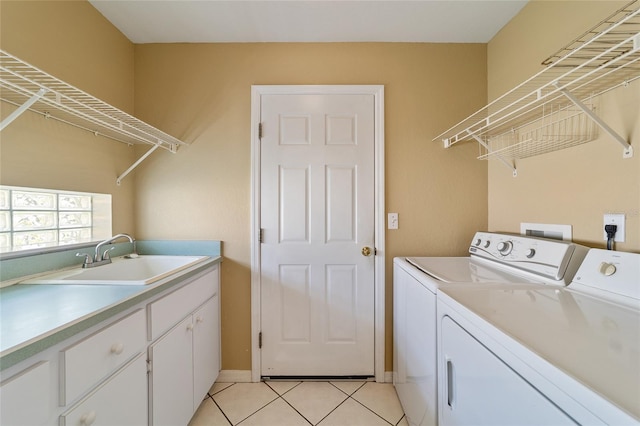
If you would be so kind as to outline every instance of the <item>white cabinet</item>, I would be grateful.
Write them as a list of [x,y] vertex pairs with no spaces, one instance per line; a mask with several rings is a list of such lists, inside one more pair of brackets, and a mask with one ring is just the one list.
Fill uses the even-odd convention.
[[444,317],[441,322],[441,347],[439,353],[439,360],[442,373],[439,378],[440,397],[439,402],[439,417],[441,425],[477,425],[481,424],[502,425],[548,425],[577,424],[571,418],[497,357],[449,317]]
[[430,291],[396,262],[394,269],[394,384],[409,425],[435,425],[437,418],[436,333],[436,295]]
[[85,425],[186,425],[215,381],[220,369],[219,266],[215,265],[191,277],[175,283],[169,288],[131,305],[120,312],[31,357],[3,370],[0,385],[0,426]]
[[48,361],[43,361],[32,366],[3,382],[0,386],[0,424],[4,426],[36,426],[45,424],[49,418],[52,411],[50,388],[51,366]]
[[151,425],[174,425],[187,424],[193,413],[193,365],[192,361],[193,345],[192,318],[188,317],[160,339],[149,347],[149,357],[151,365],[150,382],[150,397],[152,402],[151,411]]
[[72,402],[83,393],[134,356],[142,352],[146,345],[146,318],[144,309],[139,309],[130,315],[61,351],[60,398],[60,404],[64,406]]
[[217,294],[219,290],[219,278],[218,265],[214,270],[198,277],[177,290],[149,304],[149,334],[150,340],[155,340],[168,330],[172,328],[180,321],[189,315],[205,301]]
[[195,412],[217,378],[221,367],[220,362],[220,353],[219,296],[215,295],[193,315],[194,325],[193,359],[194,377],[194,399],[193,411]]
[[127,364],[69,410],[60,416],[60,426],[87,426],[91,425],[98,426],[104,425],[133,426],[145,425],[148,423],[146,365],[146,356],[142,354]]
[[[214,271],[202,276],[186,286],[150,305],[152,336],[160,329],[166,328],[166,317],[160,313],[171,307],[182,307],[182,312],[172,308],[171,316],[185,318],[149,346],[149,358],[151,367],[150,380],[150,401],[151,425],[168,425],[187,424],[216,379],[220,369],[219,288],[219,277],[217,267]],[[196,303],[201,303],[199,307],[188,312],[183,311],[192,307]],[[159,318],[159,323],[154,323],[154,318]]]

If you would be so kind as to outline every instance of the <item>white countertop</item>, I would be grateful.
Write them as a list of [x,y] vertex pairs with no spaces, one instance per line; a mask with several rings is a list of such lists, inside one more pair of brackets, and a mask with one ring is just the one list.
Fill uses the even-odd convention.
[[220,263],[222,257],[218,256],[206,260],[149,285],[128,286],[118,285],[30,285],[18,284],[0,289],[0,361],[3,369],[83,330],[121,311],[154,295],[215,264]]

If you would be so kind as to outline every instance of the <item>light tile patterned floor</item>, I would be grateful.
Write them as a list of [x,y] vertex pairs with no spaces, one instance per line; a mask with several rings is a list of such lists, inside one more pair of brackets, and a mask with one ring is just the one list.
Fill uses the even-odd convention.
[[270,381],[258,383],[215,383],[191,421],[189,426],[251,426],[316,426],[390,426],[408,426],[393,385],[360,381],[307,381],[303,382]]

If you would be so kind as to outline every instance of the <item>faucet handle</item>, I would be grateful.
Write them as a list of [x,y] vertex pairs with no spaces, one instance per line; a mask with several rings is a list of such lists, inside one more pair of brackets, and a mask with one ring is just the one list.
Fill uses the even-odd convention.
[[101,260],[108,260],[110,259],[110,255],[109,252],[115,249],[115,247],[111,247],[103,252]]
[[77,257],[85,257],[83,264],[84,265],[90,264],[93,263],[93,259],[92,258],[89,254],[79,252],[74,255]]

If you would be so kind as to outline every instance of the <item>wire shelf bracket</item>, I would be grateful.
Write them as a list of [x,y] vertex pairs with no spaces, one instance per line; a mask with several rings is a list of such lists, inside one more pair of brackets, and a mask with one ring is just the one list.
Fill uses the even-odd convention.
[[[446,149],[461,141],[476,141],[488,152],[478,159],[496,158],[508,164],[505,158],[513,159],[514,165],[508,165],[514,172],[516,160],[570,147],[597,139],[590,127],[599,127],[624,147],[623,158],[633,157],[633,149],[630,143],[608,125],[590,108],[585,105],[602,94],[618,88],[623,88],[640,79],[640,0],[632,0],[572,41],[542,62],[545,68],[432,140],[441,140]],[[592,126],[583,123],[581,118],[559,118],[556,123],[579,123],[576,133],[547,133],[534,137],[503,137],[518,129],[525,130],[551,119],[548,111],[564,112],[576,107],[587,121],[597,124]],[[566,130],[567,125],[554,125],[544,127],[549,130]],[[503,140],[511,140],[511,146],[501,145]]]
[[39,91],[32,96],[4,119],[0,124],[0,131],[6,127],[23,113],[27,110],[43,96],[48,91],[42,87]]
[[159,145],[154,145],[156,146],[153,146],[144,154],[116,179],[116,182],[118,186],[120,186],[123,179],[132,171],[143,161],[157,149],[159,148]]
[[623,158],[629,158],[633,157],[633,147],[613,129],[590,109],[570,92],[565,89],[560,89],[561,93],[570,100],[603,130],[613,138],[613,139],[621,144],[623,148]]
[[517,177],[517,171],[516,167],[505,159],[499,154],[492,151],[491,147],[480,137],[474,134],[470,131],[468,131],[469,135],[474,139],[482,146],[486,149],[488,154],[492,154],[506,166],[512,170],[513,177]]
[[152,145],[151,149],[116,179],[117,184],[154,151],[158,148],[162,148],[172,153],[177,153],[178,147],[188,144],[150,125],[35,67],[0,49],[0,100],[16,107],[0,124],[0,132],[27,110],[58,121],[113,140],[130,145],[142,143]]

